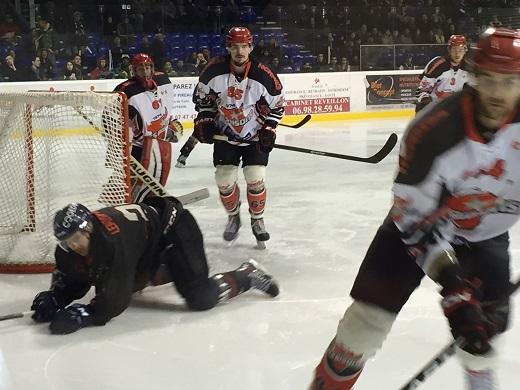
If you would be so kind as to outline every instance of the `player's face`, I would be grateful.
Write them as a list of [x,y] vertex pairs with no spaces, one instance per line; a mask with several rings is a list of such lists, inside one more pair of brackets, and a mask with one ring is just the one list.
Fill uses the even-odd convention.
[[241,66],[245,64],[248,60],[250,51],[250,45],[246,43],[233,43],[229,48],[229,50],[233,64],[236,66]]
[[89,251],[90,245],[90,233],[82,230],[79,230],[67,239],[59,243],[61,247],[66,250],[71,250],[81,256],[87,256]]
[[477,74],[477,84],[476,88],[478,91],[478,106],[477,115],[481,118],[483,125],[494,126],[498,126],[513,109],[518,103],[520,99],[520,74],[509,74],[480,70]]
[[137,77],[144,78],[150,78],[152,77],[153,67],[151,64],[139,64],[135,69],[135,73]]
[[466,50],[464,46],[452,46],[454,47],[450,47],[449,52],[452,62],[456,64],[460,63],[462,60],[465,54]]

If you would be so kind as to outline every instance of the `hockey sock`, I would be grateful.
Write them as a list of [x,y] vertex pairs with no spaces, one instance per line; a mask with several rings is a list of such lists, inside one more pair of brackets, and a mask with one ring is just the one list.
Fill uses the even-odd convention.
[[251,288],[251,282],[248,276],[248,274],[254,270],[245,263],[236,270],[217,274],[211,277],[217,282],[219,289],[219,302],[225,301],[230,299],[247,291]]
[[240,200],[240,192],[239,188],[235,182],[229,190],[224,190],[219,187],[219,193],[221,201],[229,215],[233,215],[238,214],[240,203],[239,198]]
[[250,185],[248,183],[247,190],[247,198],[249,206],[249,211],[253,219],[254,218],[261,218],[265,208],[266,199],[267,195],[266,194],[266,190],[262,181],[260,185],[256,184]]
[[180,150],[181,155],[188,157],[194,148],[198,141],[194,136],[190,136]]

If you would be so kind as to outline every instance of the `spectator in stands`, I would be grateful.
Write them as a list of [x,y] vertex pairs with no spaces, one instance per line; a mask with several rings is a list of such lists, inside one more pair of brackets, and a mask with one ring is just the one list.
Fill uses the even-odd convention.
[[411,54],[409,56],[408,54],[404,62],[399,67],[400,70],[412,70],[414,69],[413,58]]
[[90,75],[90,79],[94,80],[97,79],[109,79],[111,78],[111,74],[105,57],[103,56],[98,58],[97,62],[97,66],[93,69],[91,70]]
[[[55,32],[50,22],[42,18],[38,19],[38,27],[36,31],[36,38],[34,43],[37,51],[41,51],[42,49],[46,49],[48,58],[54,63]],[[42,61],[43,66],[43,58],[39,57]]]
[[323,53],[319,53],[317,57],[316,62],[313,67],[313,70],[316,72],[320,72],[325,70],[323,70],[327,65],[324,55]]
[[76,80],[83,80],[83,76],[82,59],[80,55],[75,55],[72,60],[73,66],[74,68],[74,72]]
[[4,41],[11,44],[15,43],[20,35],[20,29],[14,21],[12,14],[6,14],[3,22],[0,22],[0,42]]
[[310,73],[313,72],[313,67],[309,62],[305,62],[302,66],[300,70],[300,72],[306,73]]
[[178,76],[191,76],[195,75],[196,71],[195,67],[191,64],[185,64],[183,60],[179,59],[176,64],[176,65],[174,69]]
[[121,40],[119,36],[115,36],[113,39],[112,43],[110,48],[112,56],[112,66],[115,68],[119,68],[121,64],[122,54],[127,51],[126,48],[122,48]]
[[172,64],[170,60],[166,60],[164,63],[162,70],[163,73],[170,77],[174,77],[178,76],[177,72],[174,70]]
[[400,43],[403,44],[413,44],[413,41],[410,29],[406,27],[402,35],[401,36]]
[[394,42],[392,34],[390,30],[391,29],[386,29],[384,33],[381,38],[381,43],[384,45],[390,45],[394,44]]
[[253,57],[259,62],[265,63],[269,62],[269,52],[267,47],[266,47],[264,39],[260,39],[256,45],[255,45],[251,55]]
[[112,15],[108,15],[104,23],[103,28],[103,34],[106,36],[111,36],[117,34],[117,24],[115,23]]
[[164,35],[160,33],[156,33],[150,47],[150,55],[152,59],[158,68],[162,67],[164,60],[166,56],[166,50],[164,40]]
[[342,57],[340,62],[337,67],[337,71],[342,72],[350,72],[351,70],[351,68],[350,63],[349,63],[347,58],[346,57]]
[[87,43],[87,38],[85,29],[83,24],[82,15],[78,10],[73,13],[72,34],[71,41],[72,51],[75,53],[83,51]]
[[203,48],[202,53],[203,54],[205,59],[209,62],[209,61],[211,58],[211,52],[209,48]]
[[275,58],[280,58],[282,53],[281,48],[278,43],[275,37],[271,37],[269,43],[267,47],[269,59],[269,62],[273,60]]
[[277,74],[281,72],[281,67],[280,62],[278,57],[274,57],[271,62],[270,65],[270,69]]
[[63,71],[62,79],[65,80],[76,80],[76,75],[74,71],[74,66],[72,62],[67,60],[65,68]]
[[134,33],[134,29],[130,21],[128,16],[125,16],[122,22],[117,25],[116,32],[120,37],[123,45],[128,45],[130,39],[133,37]]
[[188,64],[193,64],[195,67],[195,65],[197,62],[197,51],[194,51],[186,58],[185,63]]
[[4,59],[4,61],[1,67],[2,68],[0,72],[2,75],[3,81],[11,82],[22,81],[24,80],[24,78],[21,71],[15,66],[14,59],[11,55],[7,55]]
[[438,27],[434,29],[434,43],[439,44],[445,44],[446,42],[442,29],[439,27]]
[[139,52],[142,53],[150,55],[151,53],[151,46],[148,38],[145,34],[141,39],[141,43],[140,45]]
[[197,75],[200,75],[201,73],[208,63],[208,61],[207,61],[202,53],[198,53],[197,56],[197,61],[195,65]]
[[27,75],[27,81],[38,81],[42,80],[41,71],[41,64],[40,59],[37,55],[31,62],[31,65],[28,70]]
[[120,70],[126,72],[127,76],[131,74],[130,67],[130,56],[127,54],[122,54],[121,57]]
[[55,77],[54,68],[54,62],[49,55],[49,51],[45,48],[39,49],[40,67],[40,74],[41,80],[51,80]]

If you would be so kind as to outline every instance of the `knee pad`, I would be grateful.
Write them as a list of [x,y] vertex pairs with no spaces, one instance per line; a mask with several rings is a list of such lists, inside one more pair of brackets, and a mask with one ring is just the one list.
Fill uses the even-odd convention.
[[214,307],[218,303],[219,299],[219,289],[217,284],[213,279],[208,279],[203,283],[199,284],[188,291],[184,295],[185,300],[188,307],[192,310],[197,311],[201,311],[208,310]]
[[259,193],[264,189],[264,184],[266,172],[266,167],[261,165],[251,165],[243,168],[243,171],[246,182],[247,183],[248,191]]
[[346,311],[344,317],[340,320],[337,331],[335,342],[343,346],[360,361],[364,362],[374,355],[380,349],[390,330],[396,318],[397,314],[385,310],[374,305],[357,301],[354,301]]
[[215,180],[220,192],[223,193],[227,193],[231,192],[233,187],[237,181],[237,175],[238,167],[233,165],[217,165],[215,173]]

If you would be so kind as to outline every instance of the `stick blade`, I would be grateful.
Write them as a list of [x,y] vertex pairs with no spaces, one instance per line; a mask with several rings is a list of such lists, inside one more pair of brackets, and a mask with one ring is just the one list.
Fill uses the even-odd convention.
[[398,139],[398,138],[397,134],[393,133],[391,133],[391,134],[382,148],[375,154],[367,159],[366,162],[373,163],[378,163],[388,156],[388,155],[393,149],[397,143]]
[[175,197],[184,205],[190,204],[201,200],[209,198],[210,194],[208,188],[204,188],[184,195],[178,196]]

